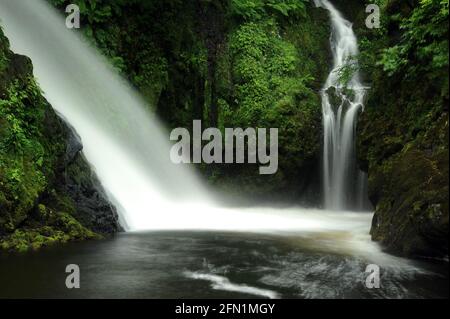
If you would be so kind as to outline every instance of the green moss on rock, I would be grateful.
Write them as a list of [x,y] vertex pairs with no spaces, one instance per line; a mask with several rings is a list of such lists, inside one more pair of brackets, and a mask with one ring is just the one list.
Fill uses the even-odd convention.
[[26,57],[14,55],[8,50],[8,43],[0,30],[0,40],[3,44],[1,54],[7,57],[9,62],[1,73],[0,90],[0,190],[1,195],[0,208],[0,231],[12,231],[26,219],[28,212],[32,209],[47,186],[58,157],[64,150],[57,141],[58,137],[43,136],[46,131],[45,123],[49,107],[36,84],[31,74],[31,63]]
[[[88,190],[96,196],[90,208],[96,210],[100,201],[105,208],[100,209],[102,216],[112,216],[107,222],[76,219],[84,210],[78,206],[77,200],[83,201],[86,197],[73,196],[75,188],[80,187],[77,176],[69,170],[72,162],[67,159],[68,145],[72,136],[70,131],[58,117],[44,98],[32,74],[32,64],[28,58],[12,53],[9,49],[9,44],[0,27],[0,249],[24,251],[31,248],[35,249],[55,243],[96,238],[101,237],[91,230],[99,225],[108,224],[108,226],[100,227],[100,232],[113,232],[119,230],[115,212],[111,206],[103,203],[102,196],[98,196],[93,184],[94,176],[89,166],[82,160],[84,171],[79,173],[85,185],[88,182],[84,175],[91,176]],[[70,190],[67,184],[68,180],[72,181]],[[78,147],[74,156],[82,149]]]
[[247,17],[244,21],[232,26],[228,32],[219,57],[218,79],[219,127],[262,127],[279,129],[279,163],[278,172],[274,175],[261,176],[258,172],[258,165],[218,165],[205,168],[211,182],[235,196],[243,195],[261,200],[287,199],[296,200],[307,198],[310,202],[319,199],[306,195],[306,188],[313,188],[314,179],[318,177],[319,170],[316,166],[320,159],[322,130],[321,121],[321,102],[318,92],[326,78],[329,62],[329,23],[327,13],[308,4],[302,17],[292,16],[286,19],[267,12],[256,17]]
[[[408,5],[405,1],[390,0],[382,2],[383,27],[375,32],[364,28],[358,30],[363,42],[361,57],[365,73],[371,80],[366,110],[361,116],[358,129],[358,152],[362,168],[368,171],[369,183],[369,196],[376,209],[371,231],[373,239],[382,243],[387,250],[401,255],[413,257],[448,257],[449,182],[448,177],[449,161],[448,142],[448,9],[439,10],[446,3],[434,0],[425,2],[414,1]],[[392,47],[401,52],[401,56],[392,56]],[[441,56],[447,56],[447,62],[442,63]]]
[[5,250],[12,250],[22,252],[24,252],[31,249],[34,250],[47,246],[64,243],[71,241],[77,241],[91,239],[99,239],[103,237],[95,233],[83,226],[69,214],[62,212],[56,213],[46,209],[42,204],[39,209],[45,211],[42,216],[45,221],[46,226],[31,228],[28,227],[17,229],[11,234],[0,239],[0,247]]

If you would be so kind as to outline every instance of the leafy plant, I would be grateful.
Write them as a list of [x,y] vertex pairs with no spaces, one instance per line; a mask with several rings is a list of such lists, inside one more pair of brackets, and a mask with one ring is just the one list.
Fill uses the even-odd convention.
[[418,5],[409,16],[400,20],[400,28],[402,32],[402,36],[399,43],[383,51],[380,63],[389,76],[391,76],[405,69],[409,75],[425,72],[432,78],[442,75],[443,70],[448,68],[449,61],[448,40],[448,35],[449,25],[448,21],[449,9],[449,4],[448,0],[420,0]]
[[345,64],[341,67],[334,72],[336,72],[338,77],[338,81],[340,85],[345,86],[351,81],[355,74],[355,73],[359,71],[359,67],[358,60],[356,57],[348,57]]
[[243,18],[249,20],[258,20],[270,13],[280,14],[285,17],[293,16],[295,15],[300,16],[304,16],[306,7],[306,0],[231,0],[231,8],[232,14]]

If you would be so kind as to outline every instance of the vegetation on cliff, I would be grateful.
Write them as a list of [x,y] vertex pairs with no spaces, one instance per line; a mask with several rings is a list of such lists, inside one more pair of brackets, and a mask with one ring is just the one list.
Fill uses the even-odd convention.
[[32,73],[32,65],[28,58],[14,54],[9,49],[9,43],[0,28],[0,248],[24,251],[30,248],[36,248],[56,242],[93,238],[99,237],[72,216],[79,214],[75,203],[70,197],[71,193],[65,190],[67,178],[62,177],[67,167],[66,154],[68,140],[70,132],[57,116],[41,94]]
[[[299,199],[309,185],[317,184],[315,178],[320,170],[316,167],[320,155],[321,117],[320,97],[317,93],[323,82],[329,67],[329,21],[325,12],[317,9],[308,1],[239,0],[225,1],[98,1],[78,0],[73,2],[80,6],[82,31],[143,94],[151,107],[164,119],[168,126],[190,128],[194,119],[201,119],[204,127],[280,127],[280,162],[278,174],[271,176],[259,176],[258,166],[220,165],[199,167],[215,186],[232,191],[239,185],[238,193],[264,198],[290,195],[290,199]],[[72,1],[60,0],[50,0],[62,9]]]
[[448,170],[449,166],[448,151],[448,55],[448,1],[434,0],[406,1],[378,1],[381,7],[382,27],[375,31],[364,28],[362,22],[357,30],[361,37],[361,59],[363,70],[371,86],[365,112],[361,116],[358,135],[360,159],[363,167],[369,172],[369,195],[376,209],[371,232],[373,239],[381,242],[388,250],[409,256],[448,256]]

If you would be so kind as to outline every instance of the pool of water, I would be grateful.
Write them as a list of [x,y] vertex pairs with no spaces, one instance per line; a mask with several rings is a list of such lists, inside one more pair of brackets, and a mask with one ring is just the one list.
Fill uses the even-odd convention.
[[[284,234],[191,231],[159,231],[153,232],[125,233],[105,240],[75,243],[47,248],[37,252],[0,255],[0,298],[235,298],[449,298],[448,262],[420,262],[407,260],[364,249],[360,250],[348,250],[348,233]],[[65,269],[68,264],[77,264],[80,268],[81,285],[79,289],[68,289],[65,284],[66,276]],[[365,284],[367,265],[379,262],[380,272],[380,289],[368,289]]]

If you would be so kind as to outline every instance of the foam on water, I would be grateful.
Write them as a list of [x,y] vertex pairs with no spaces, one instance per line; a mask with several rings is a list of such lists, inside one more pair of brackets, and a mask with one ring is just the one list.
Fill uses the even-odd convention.
[[212,289],[234,292],[237,292],[252,295],[264,297],[271,299],[280,299],[281,296],[275,291],[253,287],[242,284],[238,284],[232,283],[229,279],[225,277],[212,274],[208,274],[195,272],[186,272],[185,275],[188,278],[200,280],[210,281]]

